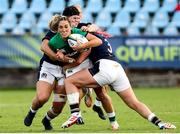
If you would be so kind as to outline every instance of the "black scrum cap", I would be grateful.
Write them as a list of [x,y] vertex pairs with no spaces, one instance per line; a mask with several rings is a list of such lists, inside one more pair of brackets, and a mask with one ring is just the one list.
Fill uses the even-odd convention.
[[62,14],[63,15],[69,17],[75,15],[79,15],[80,13],[76,7],[74,6],[69,6],[65,8]]

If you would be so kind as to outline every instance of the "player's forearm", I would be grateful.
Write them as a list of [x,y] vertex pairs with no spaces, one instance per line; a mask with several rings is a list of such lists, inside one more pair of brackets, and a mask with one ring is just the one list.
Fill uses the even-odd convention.
[[94,47],[100,46],[102,44],[102,40],[98,38],[94,39],[89,41],[89,42],[82,44],[82,48],[84,49]]
[[48,44],[49,41],[48,40],[44,40],[41,45],[41,48],[40,48],[42,52],[43,52],[47,55],[53,60],[57,60],[56,55],[56,53],[52,51]]

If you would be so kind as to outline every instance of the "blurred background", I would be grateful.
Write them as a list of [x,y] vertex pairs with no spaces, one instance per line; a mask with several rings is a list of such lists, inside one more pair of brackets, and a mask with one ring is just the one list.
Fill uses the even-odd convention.
[[82,22],[90,22],[94,23],[112,35],[112,37],[108,39],[112,46],[114,54],[125,69],[133,86],[140,87],[175,87],[180,86],[180,11],[178,11],[178,0],[0,0],[0,78],[0,88],[12,87],[13,88],[35,87],[35,83],[37,75],[38,64],[42,54],[40,50],[41,39],[44,36],[48,29],[48,22],[52,15],[57,13],[61,13],[66,6],[77,4],[81,5],[83,12],[83,18]]

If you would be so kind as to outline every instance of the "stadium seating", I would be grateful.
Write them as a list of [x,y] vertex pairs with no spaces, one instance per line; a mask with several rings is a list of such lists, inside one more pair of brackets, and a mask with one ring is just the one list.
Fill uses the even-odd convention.
[[111,16],[109,12],[105,10],[102,10],[98,15],[96,19],[95,24],[96,24],[101,27],[106,28],[111,25],[111,20],[112,20]]
[[150,35],[155,36],[161,35],[161,34],[158,28],[156,27],[154,27],[150,25],[151,26],[148,26],[145,32],[145,35],[149,35],[152,36]]
[[113,26],[111,26],[107,28],[107,32],[113,36],[117,36],[122,34],[121,33],[119,27],[115,26],[111,25]]
[[173,25],[169,24],[164,30],[163,34],[168,36],[172,36],[177,35],[179,34],[177,28]]
[[144,3],[143,8],[142,6],[142,10],[144,10],[146,12],[151,13],[155,13],[159,8],[159,4],[160,6],[159,1],[160,0],[145,0]]
[[139,31],[138,27],[136,27],[132,25],[131,26],[127,28],[127,35],[132,36],[133,35],[137,35],[135,36],[140,35],[140,31]]
[[43,30],[48,28],[48,23],[52,16],[53,15],[49,12],[46,12],[42,14],[41,15],[38,22],[37,23],[37,28],[39,29],[43,29]]
[[136,15],[133,23],[131,24],[135,27],[142,28],[144,28],[148,25],[149,21],[149,17],[148,13],[143,11],[142,9],[141,11],[139,11]]
[[1,27],[5,29],[6,30],[11,30],[15,27],[17,23],[17,19],[14,13],[10,12],[7,12],[7,14],[6,12],[2,18]]
[[12,34],[17,35],[24,35],[26,32],[22,27],[18,26],[17,25],[14,29],[13,27]]
[[84,1],[82,0],[69,0],[68,5],[69,6],[73,5],[77,5],[77,4],[81,6],[81,8],[84,8]]
[[124,8],[125,11],[135,13],[138,11],[139,11],[140,7],[140,0],[126,0]]
[[169,12],[175,11],[174,10],[177,4],[177,0],[164,0],[163,3],[162,8],[160,8],[164,11]]
[[[106,10],[112,13],[114,13],[118,12],[121,8],[121,4],[122,4],[121,0],[108,0],[106,1],[106,5],[104,9],[105,10]],[[113,8],[112,9],[112,7],[113,7]]]
[[[83,18],[81,22],[88,22],[95,23],[101,27],[103,27],[109,31],[110,31],[116,35],[117,33],[122,34],[127,33],[121,30],[127,30],[131,31],[132,29],[131,35],[134,31],[134,34],[137,28],[141,35],[143,34],[142,30],[149,31],[146,29],[150,29],[151,32],[147,32],[149,36],[151,34],[155,35],[159,33],[167,34],[167,30],[171,30],[173,34],[180,34],[178,30],[180,30],[180,12],[173,12],[179,0],[84,0],[24,0],[0,0],[0,23],[1,29],[0,34],[5,34],[10,30],[12,30],[12,34],[21,33],[29,31],[33,31],[33,33],[42,33],[45,31],[43,30],[48,28],[48,21],[41,18],[44,13],[49,14],[47,17],[48,19],[50,14],[61,13],[65,7],[65,6],[77,4],[82,6],[83,12]],[[118,27],[120,30],[114,30]]]
[[180,12],[175,12],[172,18],[172,23],[171,21],[172,25],[173,25],[179,28],[180,28]]
[[89,11],[84,10],[83,13],[83,17],[81,21],[82,22],[87,23],[91,22],[92,24],[94,21],[94,20],[91,14],[92,13],[87,12]]
[[102,0],[88,0],[86,8],[87,11],[91,13],[96,13],[100,12],[103,8],[103,4]]
[[6,32],[4,28],[2,28],[1,24],[0,26],[0,35],[2,35],[6,34]]
[[8,12],[9,8],[9,4],[7,0],[1,0],[0,9],[0,14],[4,14],[4,13]]
[[113,24],[111,25],[117,26],[121,28],[127,28],[130,24],[130,17],[129,13],[124,10],[122,10],[118,12],[115,18],[115,20]]
[[167,12],[162,11],[164,10],[159,10],[155,15],[155,16],[152,21],[152,26],[159,28],[164,28],[168,25],[169,21],[168,15]]
[[29,30],[34,27],[36,23],[36,19],[33,13],[29,11],[28,11],[24,13],[21,18],[19,24],[18,24],[20,28],[30,31]]
[[62,13],[64,9],[65,5],[65,1],[63,0],[51,0],[49,5],[48,10],[50,13]]
[[27,7],[28,5],[26,0],[15,0],[12,5],[11,11],[14,13],[19,14],[20,14],[24,13],[27,9]]
[[33,13],[38,14],[43,13],[46,9],[46,4],[45,0],[32,0],[29,11]]

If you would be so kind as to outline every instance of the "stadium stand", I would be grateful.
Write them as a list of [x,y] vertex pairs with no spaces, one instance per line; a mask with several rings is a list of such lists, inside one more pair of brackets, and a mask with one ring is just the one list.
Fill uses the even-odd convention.
[[9,4],[7,0],[1,0],[0,9],[0,14],[3,14],[9,11]]
[[15,14],[9,11],[10,12],[6,12],[2,18],[1,27],[7,31],[8,32],[12,31],[12,29],[16,26],[17,22],[17,19]]
[[130,20],[131,22],[130,18],[130,14],[126,11],[124,10],[120,10],[117,14],[115,18],[115,20],[113,24],[111,25],[117,26],[121,28],[127,28],[130,24]]
[[112,20],[110,12],[109,12],[106,10],[102,10],[98,15],[96,19],[95,24],[96,24],[101,27],[106,29],[106,28],[110,26],[112,21],[110,20]]
[[46,30],[47,28],[48,23],[50,19],[52,16],[53,15],[49,12],[46,12],[42,14],[41,15],[38,22],[37,23],[36,27],[38,28],[36,29],[42,29],[42,31]]
[[152,26],[155,27],[164,29],[168,24],[169,22],[169,20],[167,12],[160,10],[155,14],[155,16],[152,21]]
[[91,13],[90,13],[86,10],[84,10],[83,13],[83,17],[81,21],[82,22],[86,23],[90,22],[94,22],[94,18],[92,17]]
[[13,27],[12,34],[15,35],[24,35],[26,32],[23,28],[17,25],[14,29]]
[[0,27],[0,35],[4,35],[6,32],[4,28],[2,28],[1,24]]
[[168,12],[172,12],[175,8],[177,4],[177,0],[164,0],[162,5],[161,10]]
[[63,0],[51,0],[49,5],[48,10],[49,12],[54,14],[55,13],[62,13],[65,6],[65,1]]
[[87,4],[86,9],[89,13],[96,13],[96,14],[100,12],[103,8],[103,1],[101,0],[88,0]]
[[146,28],[146,26],[147,26],[149,21],[149,17],[148,13],[143,11],[144,10],[142,10],[138,12],[135,17],[134,22],[132,22],[132,24],[134,27],[141,28]]
[[143,8],[142,6],[142,11],[143,9],[146,13],[147,11],[152,17],[155,13],[159,8],[159,4],[160,6],[159,1],[160,0],[145,0],[144,3]]
[[[22,73],[14,74],[11,69],[15,70],[26,69],[33,70],[34,76],[40,59],[42,55],[40,49],[41,40],[48,28],[48,20],[52,14],[61,13],[66,6],[74,4],[80,4],[83,8],[83,16],[82,23],[91,22],[105,28],[106,31],[113,36],[118,36],[107,40],[115,39],[116,42],[112,41],[112,47],[118,48],[113,50],[118,50],[118,54],[122,49],[122,54],[127,53],[127,57],[118,55],[122,60],[120,59],[124,65],[128,65],[131,61],[131,56],[139,53],[141,57],[141,51],[145,52],[145,57],[142,53],[142,60],[137,61],[143,61],[143,57],[147,58],[147,63],[142,63],[144,68],[134,68],[140,64],[135,62],[127,70],[134,85],[138,86],[141,85],[150,85],[150,87],[160,85],[160,86],[165,85],[165,86],[176,85],[180,86],[180,76],[177,77],[177,73],[176,69],[179,70],[179,57],[178,53],[179,49],[180,21],[180,5],[177,7],[179,0],[0,0],[0,61],[1,75],[1,80],[5,80],[5,75],[7,82],[3,83],[5,87],[9,85],[8,81],[17,80],[17,77],[22,76]],[[127,41],[134,38],[140,38],[144,41],[148,40],[148,38],[152,39],[152,45],[148,47],[148,49],[140,49],[145,47],[133,46],[136,49],[127,49]],[[164,44],[156,49],[152,49],[154,44],[154,39],[160,39],[163,43],[164,39],[174,42],[166,47],[162,48]],[[25,85],[30,82],[37,79],[35,77],[29,78],[33,75],[29,76],[26,72],[22,78],[28,77],[26,82],[22,81],[19,84],[20,86]],[[157,70],[149,70],[156,64],[152,64],[155,59],[161,60],[161,56],[165,61],[165,65],[162,61],[158,62],[157,66],[160,65]],[[173,57],[168,49],[173,51],[174,57],[174,63],[171,58],[170,62],[166,63],[169,58]],[[176,70],[172,76],[173,71],[169,69],[169,65],[176,66],[172,69]],[[13,87],[17,87],[17,82],[15,81]],[[137,49],[137,53],[131,54],[134,51]],[[179,11],[174,11],[176,6]],[[121,47],[117,46],[119,45],[124,45]],[[150,53],[150,57],[148,57],[149,51]],[[153,71],[153,75],[149,74]],[[158,76],[159,73],[164,74]],[[5,68],[8,71],[4,72]],[[12,79],[8,79],[12,76]],[[34,87],[34,84],[30,85]],[[138,51],[139,47],[140,51]]]
[[33,13],[38,14],[38,15],[42,13],[46,10],[46,1],[44,0],[32,0],[29,11]]
[[[104,9],[105,10],[106,10],[112,13],[117,13],[120,9],[121,11],[121,7],[122,3],[121,0],[108,0],[106,1],[106,5]],[[113,7],[113,8],[112,9],[112,7]]]
[[126,0],[124,8],[124,10],[128,12],[135,13],[138,11],[139,11],[140,7],[140,0]]
[[[152,33],[158,34],[158,32],[151,32],[147,34],[144,34],[144,31],[148,31],[147,24],[150,28],[148,29],[156,29],[150,31],[159,31],[160,27],[160,34],[166,34],[165,29],[176,29],[174,33],[180,34],[180,13],[174,11],[175,8],[179,0],[84,0],[86,1],[80,0],[1,0],[0,9],[0,16],[1,34],[11,33],[9,31],[13,31],[12,33],[23,33],[23,31],[28,32],[32,32],[32,34],[39,34],[44,32],[44,29],[47,29],[48,26],[47,21],[43,22],[43,29],[42,30],[42,26],[41,17],[44,13],[49,14],[61,13],[62,13],[64,7],[69,5],[78,4],[83,7],[83,17],[82,22],[89,22],[96,23],[100,26],[110,30],[114,32],[115,36],[119,30],[113,30],[116,26],[120,30],[120,34],[127,34],[125,31],[128,29],[133,29],[137,27],[141,35],[149,35]],[[31,16],[30,12],[33,14]],[[48,14],[48,19],[50,17]],[[32,29],[34,27],[37,29]],[[131,34],[134,32],[130,32]],[[10,23],[6,22],[12,22]]]
[[12,5],[11,10],[13,13],[18,14],[22,14],[27,10],[28,4],[26,0],[15,0]]
[[131,25],[131,26],[127,28],[127,34],[131,36],[133,35],[138,36],[136,35],[140,35],[140,30],[138,29],[139,28],[133,25]]
[[24,12],[22,16],[18,25],[20,28],[24,29],[24,30],[29,32],[32,27],[36,24],[36,20],[35,16],[32,12],[28,11],[26,12]]
[[176,27],[174,25],[170,24],[164,29],[164,30],[163,34],[167,36],[173,36],[178,35],[178,31]]
[[172,25],[173,25],[177,27],[178,28],[180,28],[180,12],[175,12],[174,16],[172,18],[172,23],[171,21]]
[[69,6],[78,4],[79,5],[82,7],[83,10],[84,6],[84,1],[82,0],[69,0],[68,5]]
[[112,35],[114,36],[118,36],[122,34],[120,31],[119,27],[112,25],[111,26],[107,28],[107,32]]

